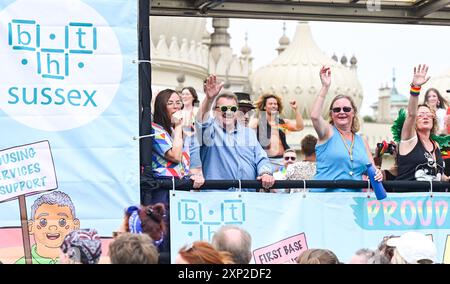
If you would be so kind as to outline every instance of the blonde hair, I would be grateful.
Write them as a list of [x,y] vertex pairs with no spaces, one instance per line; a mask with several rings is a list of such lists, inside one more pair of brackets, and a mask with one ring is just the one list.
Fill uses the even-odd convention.
[[159,254],[156,247],[154,246],[153,241],[149,236],[145,234],[141,234],[123,233],[117,239],[110,243],[109,248],[109,253],[110,259],[112,264],[156,264],[158,261]]
[[256,109],[257,107],[258,112],[265,111],[265,107],[266,103],[269,98],[273,98],[277,101],[278,107],[278,112],[281,113],[282,113],[283,109],[283,106],[282,99],[278,96],[274,94],[264,94],[260,96],[255,103]]
[[337,257],[332,251],[325,249],[307,249],[301,253],[297,261],[298,264],[340,264],[340,263]]
[[428,108],[433,115],[433,126],[430,132],[430,135],[436,134],[438,130],[438,125],[437,116],[435,110],[428,105],[426,104],[420,104],[419,106],[418,104],[417,111],[420,107],[424,107]]
[[357,108],[353,100],[350,96],[344,95],[337,95],[332,101],[330,105],[329,112],[329,123],[333,125],[334,125],[334,123],[332,119],[332,111],[333,105],[337,100],[345,98],[346,99],[350,102],[352,107],[354,111],[354,116],[352,121],[351,130],[352,133],[356,133],[359,131],[360,127],[360,123],[359,121]]

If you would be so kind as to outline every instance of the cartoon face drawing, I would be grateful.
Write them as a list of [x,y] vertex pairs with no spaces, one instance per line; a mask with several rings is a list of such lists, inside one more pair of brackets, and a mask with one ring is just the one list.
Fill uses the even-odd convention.
[[[59,191],[55,191],[42,195],[36,199],[31,208],[31,215],[28,221],[28,230],[30,235],[34,237],[35,243],[31,248],[32,263],[51,264],[57,263],[60,253],[60,247],[66,237],[71,231],[79,229],[80,225],[80,221],[76,217],[75,212],[75,208],[70,197],[66,193]],[[16,263],[25,263],[25,258],[23,257],[16,261]]]
[[69,207],[56,204],[51,205],[49,204],[42,204],[37,210],[35,214],[34,219],[29,221],[29,233],[34,235],[35,241],[48,248],[55,248],[59,249],[66,235],[72,231],[79,228],[79,220],[74,217]]
[[440,181],[441,179],[442,174],[443,170],[443,167],[437,163],[431,153],[425,152],[424,155],[427,161],[426,163],[420,164],[416,167],[415,176],[416,180],[419,181]]
[[428,167],[433,168],[437,167],[436,166],[436,162],[433,157],[431,153],[425,152],[424,155],[427,160],[427,163]]

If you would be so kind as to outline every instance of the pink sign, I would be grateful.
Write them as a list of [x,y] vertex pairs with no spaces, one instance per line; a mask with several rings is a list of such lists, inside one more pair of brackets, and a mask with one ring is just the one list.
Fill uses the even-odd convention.
[[256,264],[271,264],[292,263],[296,262],[297,258],[303,251],[308,249],[305,233],[302,233],[297,235],[284,239],[280,241],[264,247],[257,249],[253,251],[253,256]]

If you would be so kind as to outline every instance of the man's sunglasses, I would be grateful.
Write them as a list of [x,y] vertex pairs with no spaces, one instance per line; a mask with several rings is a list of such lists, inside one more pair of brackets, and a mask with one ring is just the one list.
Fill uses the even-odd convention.
[[289,160],[295,161],[296,159],[296,157],[291,157],[287,156],[283,158],[285,159],[284,160],[288,161]]
[[239,109],[238,108],[237,106],[228,106],[222,105],[224,106],[216,106],[216,108],[218,108],[223,112],[227,112],[229,110],[233,112],[235,112]]
[[351,112],[352,108],[350,107],[334,107],[336,108],[332,108],[332,111],[335,113],[337,113],[341,112],[341,108],[345,113]]

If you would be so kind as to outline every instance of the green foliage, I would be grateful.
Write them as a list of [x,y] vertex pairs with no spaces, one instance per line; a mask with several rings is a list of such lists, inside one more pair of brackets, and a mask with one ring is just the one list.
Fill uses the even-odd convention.
[[393,138],[396,143],[399,143],[401,139],[401,133],[403,125],[406,119],[406,113],[405,109],[401,108],[398,113],[398,117],[397,118],[393,123],[392,127],[391,128],[391,133],[393,134]]
[[365,122],[369,122],[370,123],[375,122],[375,119],[371,116],[366,115],[366,116],[363,117],[363,121]]
[[[403,108],[399,110],[399,111],[397,119],[393,122],[391,129],[392,135],[393,133],[393,138],[396,143],[399,143],[401,139],[401,133],[403,125],[406,119],[406,112]],[[431,139],[437,142],[440,148],[441,149],[450,147],[450,135],[444,136],[438,136],[433,134],[432,136],[431,134]]]
[[445,148],[449,148],[450,146],[450,135],[444,136],[431,135],[431,139],[435,141],[440,145],[438,146],[442,149]]

